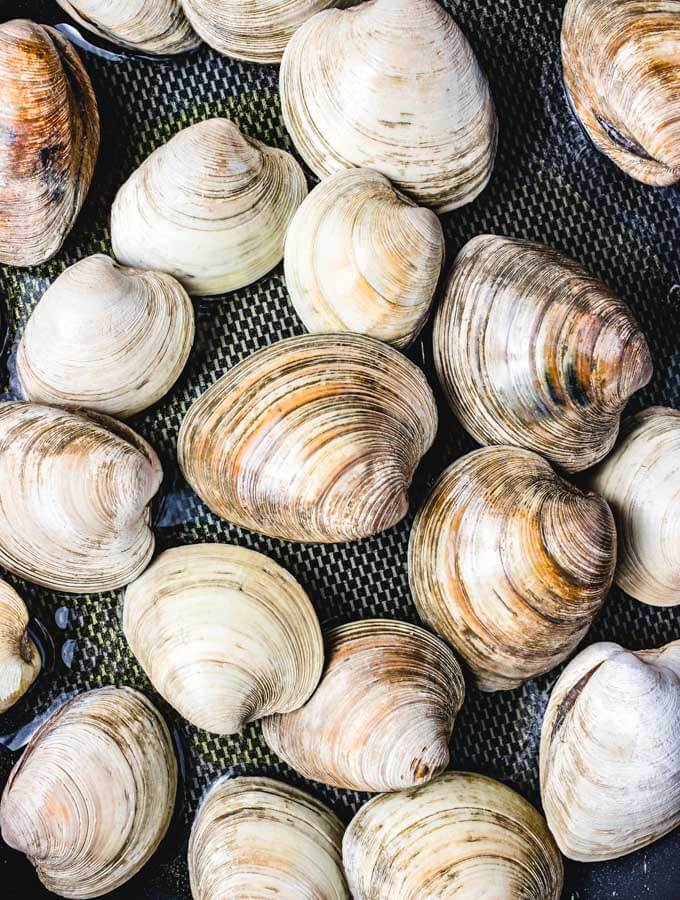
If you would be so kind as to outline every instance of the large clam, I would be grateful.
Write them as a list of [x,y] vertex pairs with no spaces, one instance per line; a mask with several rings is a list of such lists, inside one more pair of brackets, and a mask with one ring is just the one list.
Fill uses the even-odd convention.
[[0,579],[0,713],[6,712],[28,689],[38,676],[41,668],[41,659],[38,649],[28,633],[29,618],[28,611],[22,599],[10,585]]

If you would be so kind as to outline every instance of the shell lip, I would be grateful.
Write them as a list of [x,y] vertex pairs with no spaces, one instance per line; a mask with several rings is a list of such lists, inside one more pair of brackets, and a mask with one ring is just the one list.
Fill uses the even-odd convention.
[[196,53],[200,48],[201,44],[175,54],[154,54],[147,51],[137,50],[119,46],[98,35],[94,35],[90,38],[83,35],[79,26],[62,10],[58,18],[66,20],[57,22],[52,27],[76,46],[89,53],[109,61],[122,62],[138,59],[159,64],[171,64],[179,59]]

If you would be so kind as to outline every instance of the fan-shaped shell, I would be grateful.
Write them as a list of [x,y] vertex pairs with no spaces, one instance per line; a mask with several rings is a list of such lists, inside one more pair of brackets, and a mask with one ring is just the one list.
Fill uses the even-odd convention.
[[95,95],[87,72],[70,44],[55,29],[17,19],[0,24],[0,183],[0,262],[16,266],[31,266],[44,262],[58,252],[75,221],[89,188],[99,148],[99,120]]
[[542,245],[485,234],[469,241],[456,259],[443,301],[436,316],[433,337],[436,371],[453,410],[467,431],[481,444],[505,444],[524,447],[542,455],[566,471],[577,471],[593,465],[607,454],[616,440],[621,412],[630,396],[651,379],[652,363],[647,342],[628,307],[575,262]]
[[680,824],[680,640],[656,650],[630,652],[613,643],[599,643],[586,648],[567,666],[553,690],[543,721],[540,750],[540,773],[542,801],[548,824],[562,852],[569,858],[591,862],[616,858],[650,844]]
[[317,14],[298,30],[287,47],[281,67],[280,84],[284,121],[300,154],[319,178],[349,167],[363,167],[378,170],[419,203],[445,212],[471,201],[484,189],[491,175],[496,149],[497,121],[488,83],[462,31],[436,0],[374,0],[349,10],[328,10]]
[[408,510],[407,490],[417,464],[435,437],[437,416],[433,395],[421,371],[394,349],[361,335],[307,335],[283,340],[259,351],[230,370],[193,404],[181,426],[178,442],[178,459],[187,480],[212,511],[227,520],[265,534],[295,541],[334,542],[351,540],[377,533],[399,522]]
[[394,190],[384,176],[367,169],[353,169],[336,173],[317,186],[300,206],[287,233],[285,252],[286,285],[296,311],[310,332],[348,332],[363,333],[399,347],[407,346],[418,334],[426,321],[442,267],[445,240],[438,218],[429,210],[416,206]]
[[275,896],[284,900],[313,900],[350,900],[342,867],[341,846],[343,827],[339,819],[321,803],[298,789],[272,779],[257,777],[241,777],[231,780],[222,779],[212,787],[200,806],[192,828],[188,859],[193,900],[216,900],[221,897],[236,900]]
[[235,290],[256,281],[282,260],[286,230],[293,215],[308,191],[303,171],[290,154],[244,136],[231,120],[215,117],[184,129],[150,155],[119,190],[113,205],[111,217],[112,244],[116,258],[124,265],[167,272],[175,276],[191,294],[213,295]]
[[173,813],[177,782],[177,766],[170,734],[161,716],[143,695],[129,688],[108,687],[80,694],[65,704],[36,732],[9,777],[0,803],[0,824],[4,841],[27,856],[47,890],[66,898],[95,898],[111,892],[134,876],[152,856],[167,830]]
[[6,712],[28,689],[38,676],[41,668],[41,659],[38,649],[28,633],[29,617],[28,611],[22,599],[10,585],[0,579],[0,713]]
[[430,780],[446,768],[449,760],[448,742],[464,696],[464,683],[460,668],[449,648],[437,638],[418,626],[386,620],[368,620],[335,627],[327,634],[325,671],[315,692],[303,707],[293,712],[269,717],[262,722],[265,741],[282,759],[306,777],[338,787],[363,791],[398,791]]
[[348,827],[343,842],[343,859],[350,889],[355,900],[478,900],[483,897],[505,900],[558,900],[562,891],[563,867],[560,855],[541,815],[517,793],[493,779],[476,774],[450,772],[424,786],[408,791],[375,797],[361,808]]
[[71,412],[28,403],[12,402],[0,404],[0,565],[30,581],[56,590],[78,593],[103,591],[123,586],[141,574],[152,556],[154,545],[148,505],[161,484],[162,472],[157,456],[150,446],[131,429],[106,417]]

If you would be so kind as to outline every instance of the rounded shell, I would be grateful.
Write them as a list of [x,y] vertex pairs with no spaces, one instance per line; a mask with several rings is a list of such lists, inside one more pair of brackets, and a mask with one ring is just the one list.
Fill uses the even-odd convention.
[[29,619],[28,611],[22,599],[10,585],[0,579],[0,714],[5,712],[22,697],[38,676],[41,668],[41,660],[39,652],[28,631]]

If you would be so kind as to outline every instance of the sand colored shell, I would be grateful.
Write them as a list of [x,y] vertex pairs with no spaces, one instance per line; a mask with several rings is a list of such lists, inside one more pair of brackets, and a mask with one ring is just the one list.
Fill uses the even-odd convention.
[[41,659],[38,649],[28,633],[29,617],[28,611],[22,599],[12,587],[4,581],[0,580],[0,713],[4,713],[17,701],[22,697],[38,676],[41,668]]

